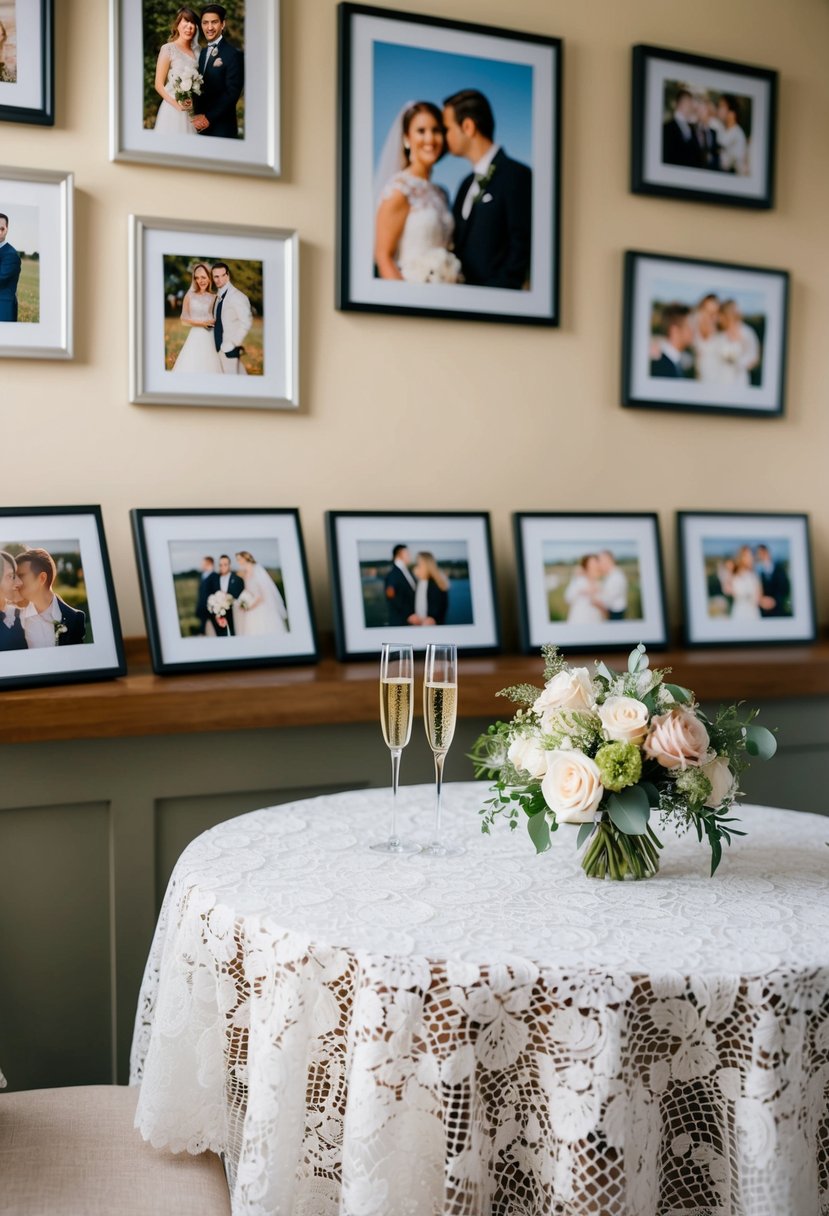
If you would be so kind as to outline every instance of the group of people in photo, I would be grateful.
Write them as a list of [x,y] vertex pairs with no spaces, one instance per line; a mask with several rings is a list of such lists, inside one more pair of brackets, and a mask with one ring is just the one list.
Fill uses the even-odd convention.
[[650,376],[677,379],[693,379],[704,383],[725,386],[748,386],[751,382],[751,373],[760,363],[762,352],[760,340],[754,328],[746,323],[737,301],[732,298],[723,298],[712,292],[704,295],[693,308],[681,302],[673,302],[663,305],[658,311],[657,325],[659,333],[652,340],[650,355]]
[[190,7],[179,7],[172,19],[169,41],[160,48],[156,65],[155,89],[161,99],[153,129],[170,135],[190,134],[233,139],[238,137],[237,105],[244,87],[244,56],[225,35],[226,9],[221,3],[202,7],[198,14]]
[[408,546],[402,543],[394,546],[392,553],[392,565],[384,580],[384,591],[386,599],[389,626],[424,626],[441,625],[445,623],[449,605],[449,580],[440,569],[432,552],[422,550],[417,553],[413,563]]
[[567,605],[567,623],[590,624],[611,620],[624,620],[628,609],[629,587],[627,576],[617,563],[613,554],[608,548],[596,553],[589,553],[582,557],[564,591],[564,598]]
[[783,563],[775,561],[768,545],[761,543],[753,546],[746,544],[740,546],[735,554],[720,560],[708,579],[708,594],[709,614],[729,617],[736,620],[756,620],[762,617],[777,617],[791,615],[791,587],[788,573]]
[[[448,96],[441,107],[428,100],[408,102],[391,126],[375,176],[376,223],[374,257],[378,277],[420,283],[443,282],[521,290],[529,286],[531,249],[532,173],[529,167],[511,158],[495,140],[495,119],[488,98],[478,90],[466,89]],[[431,180],[434,167],[446,152],[470,162],[471,172],[463,179],[451,204],[446,192]]]
[[743,176],[749,174],[749,140],[740,120],[740,101],[735,95],[727,93],[718,94],[716,102],[709,92],[681,86],[676,92],[670,117],[662,124],[662,163],[692,168],[711,170]]
[[172,368],[172,372],[194,374],[211,373],[237,375],[248,375],[242,357],[245,351],[244,341],[253,323],[252,307],[247,295],[232,284],[228,264],[219,260],[210,266],[200,261],[193,267],[191,284],[182,301],[181,322],[189,332]]
[[0,549],[0,652],[83,644],[86,632],[86,615],[82,610],[71,607],[53,591],[57,573],[55,562],[47,550],[38,547],[25,550],[16,557]]
[[247,549],[235,553],[235,570],[229,554],[221,554],[217,563],[212,555],[203,556],[195,611],[199,622],[198,635],[213,637],[247,637],[286,633],[289,628],[287,611],[283,597],[269,573]]

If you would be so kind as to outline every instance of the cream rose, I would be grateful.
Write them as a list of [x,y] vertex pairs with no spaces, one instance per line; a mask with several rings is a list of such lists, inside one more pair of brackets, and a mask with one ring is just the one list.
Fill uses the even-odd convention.
[[549,681],[533,705],[533,709],[544,721],[548,718],[553,718],[556,711],[563,709],[589,711],[593,703],[592,681],[588,669],[582,667],[569,670],[562,670]]
[[541,784],[542,793],[547,804],[561,823],[583,823],[591,821],[604,793],[598,767],[592,759],[578,751],[553,750],[547,753],[547,770]]
[[607,740],[637,744],[641,744],[648,732],[648,709],[642,702],[632,697],[620,696],[613,696],[607,698],[598,711]]
[[651,718],[650,731],[645,741],[644,750],[647,757],[655,760],[667,769],[684,769],[690,766],[701,767],[709,758],[710,742],[708,733],[704,725],[689,709],[675,708],[665,713]]
[[540,737],[535,734],[527,734],[518,737],[511,742],[507,755],[509,760],[517,769],[528,772],[532,778],[537,779],[543,778],[547,770],[547,758],[550,753],[541,745]]
[[718,809],[731,793],[734,785],[734,776],[731,771],[726,760],[719,757],[702,766],[701,770],[711,784],[712,791],[704,805],[713,809]]

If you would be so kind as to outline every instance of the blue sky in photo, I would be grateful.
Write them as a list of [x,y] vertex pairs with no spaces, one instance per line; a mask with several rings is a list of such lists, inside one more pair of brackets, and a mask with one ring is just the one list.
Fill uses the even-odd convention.
[[616,560],[638,560],[639,555],[638,542],[631,540],[616,540],[608,541],[606,537],[572,541],[543,541],[542,554],[544,563],[548,565],[553,564],[580,562],[583,557],[591,553],[596,554],[607,548],[613,553]]
[[[374,42],[373,163],[376,167],[391,124],[405,104],[414,100],[432,101],[440,109],[446,96],[465,88],[476,88],[488,98],[495,117],[495,139],[511,157],[532,167],[532,109],[533,69],[526,65],[382,42]],[[470,162],[447,153],[436,166],[432,180],[444,187],[453,199],[461,180],[471,171]]]
[[719,538],[703,538],[702,545],[704,558],[735,558],[740,548],[745,545],[749,545],[753,551],[758,544],[765,544],[769,549],[775,562],[781,561],[789,562],[791,558],[791,548],[789,540],[785,538],[772,538],[765,536],[761,532],[756,534]]
[[661,303],[676,302],[695,307],[704,295],[713,292],[722,300],[731,299],[735,300],[743,315],[765,314],[767,310],[765,293],[751,290],[719,290],[715,281],[703,290],[696,285],[680,279],[657,278],[653,281],[651,289],[651,298]]
[[201,562],[204,556],[212,556],[216,563],[217,572],[219,556],[226,553],[231,559],[231,569],[236,569],[235,553],[246,550],[252,555],[259,564],[271,569],[280,569],[279,541],[272,539],[261,538],[251,539],[217,539],[169,542],[171,569],[173,575],[201,569]]
[[437,562],[446,561],[468,561],[468,546],[466,541],[412,540],[404,536],[400,536],[388,541],[366,541],[358,542],[358,559],[361,563],[368,562],[381,563],[391,561],[393,548],[398,544],[408,544],[411,561],[415,560],[417,552],[422,551],[431,552]]

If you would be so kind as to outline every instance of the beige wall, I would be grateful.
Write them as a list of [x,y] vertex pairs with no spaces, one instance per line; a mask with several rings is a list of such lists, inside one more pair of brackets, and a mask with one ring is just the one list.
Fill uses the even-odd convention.
[[[76,360],[67,364],[5,359],[2,366],[2,501],[11,505],[102,503],[125,634],[144,633],[128,521],[131,506],[298,506],[301,511],[320,626],[331,623],[323,524],[325,508],[490,509],[508,642],[514,641],[512,510],[660,510],[672,617],[678,616],[673,514],[676,508],[806,510],[812,515],[820,617],[829,602],[829,376],[829,155],[827,151],[829,10],[826,0],[699,0],[686,7],[653,0],[472,0],[387,2],[387,6],[559,36],[565,40],[562,326],[559,330],[337,313],[334,309],[336,18],[334,0],[283,0],[284,177],[280,182],[108,162],[108,0],[57,0],[57,126],[52,130],[0,125],[4,164],[74,170],[76,177]],[[301,410],[292,413],[138,406],[127,403],[127,218],[130,213],[295,227],[301,235]],[[788,268],[792,277],[787,416],[782,421],[623,410],[619,405],[621,254],[626,247]],[[640,41],[774,67],[780,74],[777,209],[758,213],[630,196],[628,192],[630,45]]]

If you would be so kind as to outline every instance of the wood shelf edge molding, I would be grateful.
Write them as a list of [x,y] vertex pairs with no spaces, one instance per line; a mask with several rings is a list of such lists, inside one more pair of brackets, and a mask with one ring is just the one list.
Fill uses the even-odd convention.
[[[85,739],[98,739],[372,722],[378,719],[377,666],[372,662],[340,663],[326,657],[317,665],[159,677],[150,672],[144,639],[128,639],[126,647],[130,674],[116,681],[7,691],[0,698],[0,736],[6,744]],[[652,654],[654,665],[671,668],[674,681],[692,688],[701,701],[781,699],[810,696],[829,696],[829,641],[812,645],[771,649],[674,650]],[[460,660],[460,715],[469,718],[509,718],[512,707],[496,695],[499,689],[522,682],[541,684],[542,664],[538,656],[504,655]],[[591,665],[594,655],[567,655],[570,662]],[[603,656],[610,667],[622,667],[626,656]]]

